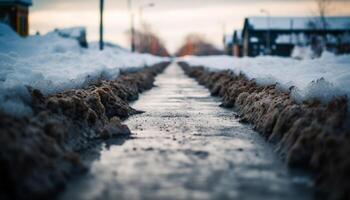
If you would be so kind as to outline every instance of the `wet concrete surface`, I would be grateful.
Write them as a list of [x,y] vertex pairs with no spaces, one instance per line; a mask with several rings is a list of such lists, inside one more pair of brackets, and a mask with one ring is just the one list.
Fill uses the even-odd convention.
[[219,99],[211,97],[207,89],[186,76],[177,64],[171,64],[165,72],[157,77],[156,87],[140,96],[139,100],[132,104],[134,108],[145,111],[145,113],[131,117],[125,122],[133,132],[133,138],[104,144],[90,164],[91,168],[88,174],[70,184],[60,199],[184,199],[312,199],[312,184],[309,178],[303,174],[290,172],[273,151],[271,146],[265,142],[263,138],[249,126],[239,123],[233,111],[219,107],[220,103]]

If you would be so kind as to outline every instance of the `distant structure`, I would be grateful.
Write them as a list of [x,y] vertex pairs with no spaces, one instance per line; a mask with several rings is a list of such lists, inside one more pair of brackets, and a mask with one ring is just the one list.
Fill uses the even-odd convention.
[[233,34],[232,47],[232,55],[238,57],[242,57],[243,55],[242,33],[242,31],[240,30],[235,30]]
[[233,34],[225,35],[223,40],[224,46],[224,53],[227,55],[232,55],[236,57],[241,57],[243,56],[242,35],[242,31],[240,30],[235,30]]
[[338,54],[350,53],[350,17],[326,17],[325,19],[327,26],[323,26],[320,18],[296,17],[250,17],[245,19],[243,30],[234,32],[232,42],[232,55],[237,56],[248,56],[252,57],[262,55],[271,55],[289,57],[295,47],[310,47],[315,54],[316,55],[320,55],[324,49],[332,52]]
[[223,39],[224,47],[224,53],[227,55],[233,55],[233,36],[229,34],[230,35],[224,35]]
[[5,23],[12,27],[19,35],[24,36],[28,36],[29,32],[29,8],[32,4],[32,0],[0,0],[0,22]]
[[87,36],[86,32],[86,28],[82,27],[71,27],[73,28],[57,29],[53,30],[59,35],[64,38],[68,38],[76,40],[82,48],[88,48]]

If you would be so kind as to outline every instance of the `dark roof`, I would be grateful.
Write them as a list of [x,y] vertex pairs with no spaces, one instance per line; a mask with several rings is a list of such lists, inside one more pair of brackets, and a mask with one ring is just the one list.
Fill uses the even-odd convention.
[[[255,30],[300,30],[323,30],[323,24],[319,17],[248,17],[245,21],[245,29],[249,24],[249,28]],[[327,30],[350,30],[350,17],[347,16],[343,17],[326,17],[325,19],[327,27],[326,26]]]
[[32,4],[32,0],[0,0],[0,5],[3,4],[19,4],[29,6],[33,5]]

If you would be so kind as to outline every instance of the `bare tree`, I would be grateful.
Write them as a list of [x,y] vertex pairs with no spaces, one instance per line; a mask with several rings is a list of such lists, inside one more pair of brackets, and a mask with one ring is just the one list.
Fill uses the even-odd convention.
[[326,29],[327,25],[326,17],[329,13],[331,6],[331,4],[333,0],[315,0],[317,7],[317,14],[319,15],[321,24],[323,29]]
[[194,55],[200,56],[209,55],[220,55],[224,53],[208,41],[205,38],[205,37],[199,34],[193,33],[195,34],[190,34],[186,36],[182,45],[178,50],[176,54],[177,56]]
[[135,50],[140,53],[147,53],[160,56],[169,56],[169,54],[162,39],[154,32],[152,31],[150,26],[145,26],[142,31],[138,30],[135,30],[134,34],[135,44]]

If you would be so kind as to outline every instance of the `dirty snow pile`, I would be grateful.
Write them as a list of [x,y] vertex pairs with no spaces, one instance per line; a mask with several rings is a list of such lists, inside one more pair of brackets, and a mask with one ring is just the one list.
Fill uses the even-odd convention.
[[309,99],[318,99],[324,102],[328,102],[335,97],[347,95],[350,98],[350,55],[336,56],[326,51],[320,58],[314,59],[298,60],[291,58],[286,58],[269,56],[265,56],[253,58],[246,57],[242,58],[238,58],[229,56],[216,56],[198,57],[190,56],[180,59],[187,62],[191,65],[199,65],[207,67],[212,70],[231,70],[236,74],[242,73],[249,79],[254,79],[259,85],[269,85],[276,84],[282,90],[286,91],[292,89],[291,94],[298,102]]
[[101,78],[111,79],[117,77],[121,70],[132,70],[164,61],[164,58],[156,57],[151,55],[131,53],[126,50],[116,46],[107,45],[104,51],[99,51],[97,44],[90,44],[88,48],[82,48],[77,40],[72,38],[76,38],[78,29],[66,29],[63,31],[66,35],[73,34],[71,38],[67,37],[63,37],[54,31],[42,36],[32,36],[25,38],[21,38],[6,25],[0,23],[0,110],[15,115],[31,115],[31,110],[27,105],[30,101],[30,97],[26,87],[29,86],[39,89],[45,94],[50,94],[68,89],[81,87],[88,82],[94,79]]

